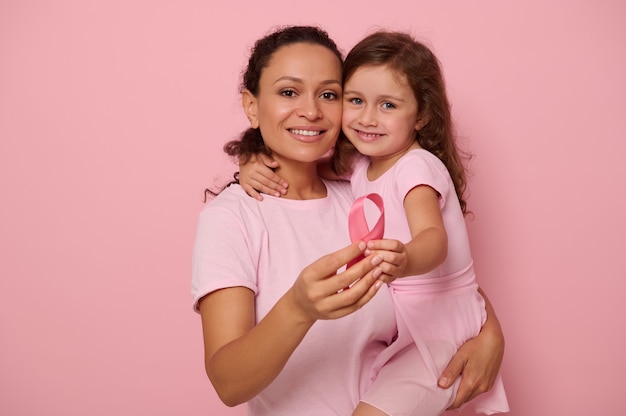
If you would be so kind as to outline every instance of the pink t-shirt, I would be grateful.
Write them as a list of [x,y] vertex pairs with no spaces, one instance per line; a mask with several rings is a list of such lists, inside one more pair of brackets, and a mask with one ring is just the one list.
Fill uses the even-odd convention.
[[[396,279],[390,286],[395,308],[398,327],[398,339],[376,359],[371,376],[374,384],[361,396],[362,400],[390,415],[422,415],[439,414],[452,403],[457,390],[437,388],[437,379],[459,346],[479,333],[486,317],[484,300],[477,290],[468,237],[463,216],[452,180],[444,164],[433,154],[423,149],[415,149],[406,153],[388,170],[374,181],[367,178],[369,159],[364,157],[357,160],[351,180],[354,196],[358,197],[371,193],[378,193],[383,198],[385,210],[385,226],[384,237],[407,242],[412,240],[404,206],[405,197],[415,186],[428,185],[439,193],[439,204],[448,239],[448,256],[442,264],[428,273]],[[508,412],[509,408],[501,377],[497,377],[492,390],[475,398],[471,405],[480,413]],[[378,210],[370,211],[370,222],[378,218]]]
[[[267,196],[260,202],[250,197],[237,185],[230,186],[203,208],[200,214],[193,256],[192,294],[195,308],[200,297],[219,289],[238,286],[247,287],[255,293],[256,320],[260,321],[294,282],[304,267],[321,257],[349,244],[347,217],[353,199],[348,182],[325,181],[328,197],[314,200],[291,200]],[[374,359],[391,341],[397,330],[389,292],[384,286],[372,300],[360,310],[341,319],[316,322],[293,354],[280,374],[265,390],[249,402],[249,415],[294,416],[349,415],[357,405],[367,381],[367,375]]]
[[450,275],[466,268],[472,263],[469,240],[464,219],[452,180],[445,166],[436,156],[424,149],[415,149],[410,151],[397,161],[391,168],[378,178],[371,181],[367,179],[367,171],[369,164],[369,159],[364,157],[357,160],[351,179],[353,193],[355,198],[374,192],[380,194],[385,204],[385,227],[384,238],[395,239],[406,243],[412,239],[409,226],[404,207],[404,199],[410,190],[419,185],[428,185],[440,194],[439,202],[443,220],[448,238],[448,258],[437,268],[428,273],[419,276],[419,278],[428,278]]

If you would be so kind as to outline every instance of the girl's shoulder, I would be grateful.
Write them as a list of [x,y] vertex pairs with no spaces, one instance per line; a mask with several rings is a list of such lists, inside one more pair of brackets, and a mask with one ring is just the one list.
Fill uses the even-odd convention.
[[408,167],[425,169],[431,171],[435,171],[445,176],[448,176],[448,171],[445,165],[437,156],[425,149],[420,148],[418,149],[412,149],[396,162],[396,167],[401,170]]

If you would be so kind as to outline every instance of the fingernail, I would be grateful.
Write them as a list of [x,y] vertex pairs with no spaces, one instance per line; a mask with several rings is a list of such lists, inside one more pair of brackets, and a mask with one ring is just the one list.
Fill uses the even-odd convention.
[[382,286],[383,282],[379,280],[375,283],[375,288],[378,289]]
[[365,249],[366,248],[366,244],[364,242],[360,242],[358,248],[359,246],[359,248],[361,251]]
[[440,378],[439,382],[439,386],[443,386],[442,387],[447,385],[448,381],[448,379],[444,377]]
[[383,260],[382,257],[377,255],[378,256],[374,256],[372,260],[372,265],[376,266],[376,265],[380,264]]
[[364,253],[365,256],[367,256],[372,253],[371,252],[369,249],[366,249]]
[[[382,273],[382,269],[378,268],[376,269],[375,269],[373,273],[373,277],[377,279]],[[382,283],[381,281],[380,283]]]

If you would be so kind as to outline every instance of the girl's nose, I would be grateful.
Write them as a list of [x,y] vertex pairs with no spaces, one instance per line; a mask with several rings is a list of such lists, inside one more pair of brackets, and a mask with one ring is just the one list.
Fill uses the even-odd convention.
[[364,126],[377,126],[377,121],[375,113],[376,113],[375,109],[370,106],[366,106],[360,111],[358,119],[359,123]]

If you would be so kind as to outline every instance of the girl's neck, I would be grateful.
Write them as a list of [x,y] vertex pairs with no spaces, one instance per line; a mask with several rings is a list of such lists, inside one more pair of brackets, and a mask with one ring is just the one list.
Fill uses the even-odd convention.
[[285,179],[289,184],[287,191],[288,192],[280,198],[299,200],[318,199],[327,197],[327,190],[317,171],[317,162],[307,163],[297,162],[297,163],[281,160],[279,163],[279,167],[275,172]]
[[386,172],[401,158],[407,153],[412,150],[421,148],[417,141],[415,141],[406,148],[400,151],[390,155],[380,156],[369,156],[370,164],[367,171],[367,176],[369,180],[376,180]]

